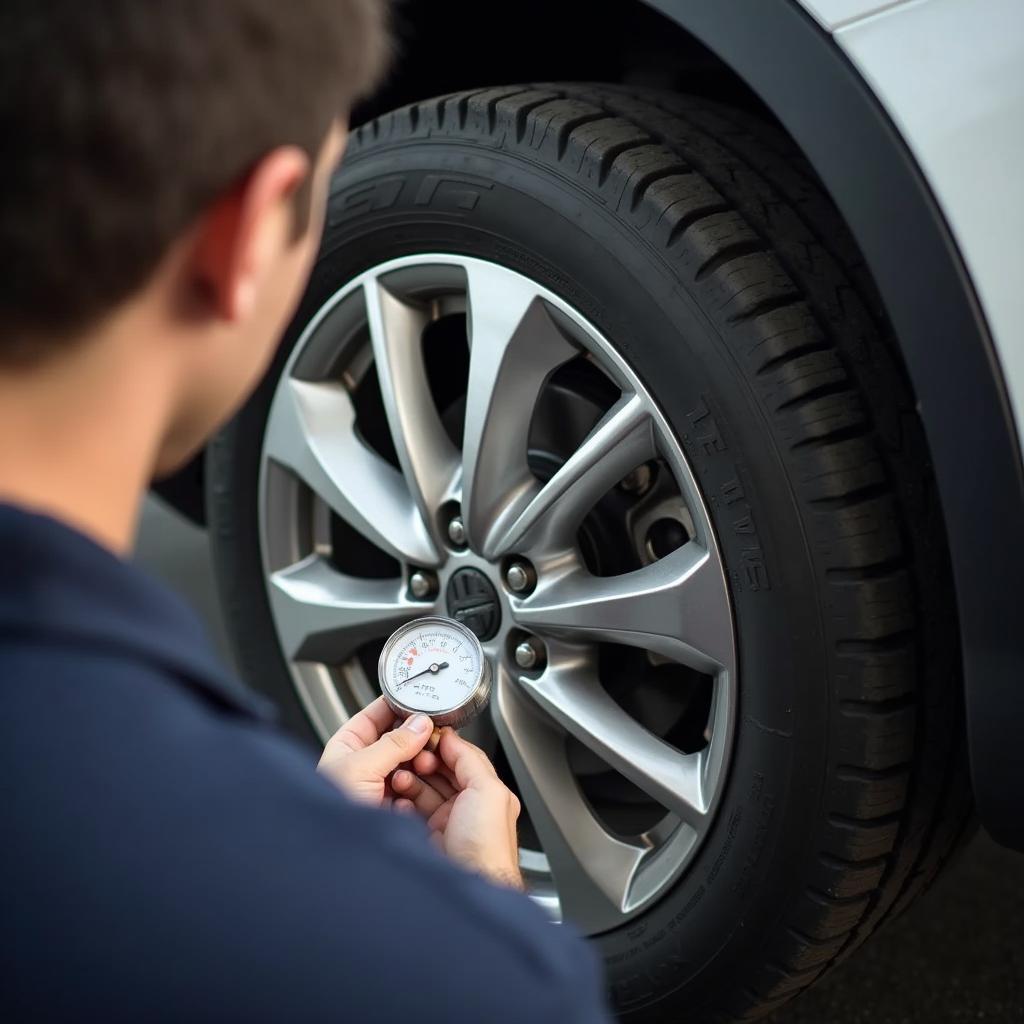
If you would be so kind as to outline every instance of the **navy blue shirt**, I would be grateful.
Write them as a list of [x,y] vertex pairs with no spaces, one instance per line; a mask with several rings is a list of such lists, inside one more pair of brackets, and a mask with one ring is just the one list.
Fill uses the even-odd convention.
[[607,1020],[595,957],[570,930],[552,925],[528,898],[463,872],[433,850],[421,822],[353,804],[313,770],[308,753],[288,740],[215,660],[198,620],[169,590],[79,534],[50,519],[0,505],[0,794],[3,828],[0,837],[0,1013],[5,1019],[313,1021],[571,1024]]

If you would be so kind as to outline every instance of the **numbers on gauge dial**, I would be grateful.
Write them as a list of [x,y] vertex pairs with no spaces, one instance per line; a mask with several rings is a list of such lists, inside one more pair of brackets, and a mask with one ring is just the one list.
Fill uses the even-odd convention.
[[406,707],[435,715],[461,706],[471,695],[481,676],[481,666],[479,652],[475,645],[457,630],[439,626],[420,630],[397,639],[385,659],[383,684]]

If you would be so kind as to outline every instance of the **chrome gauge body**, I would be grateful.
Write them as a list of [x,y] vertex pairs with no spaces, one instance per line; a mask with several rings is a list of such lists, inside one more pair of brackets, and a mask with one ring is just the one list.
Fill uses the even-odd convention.
[[378,676],[383,696],[394,712],[403,718],[418,712],[428,713],[437,727],[449,726],[459,728],[468,722],[486,706],[491,691],[491,671],[479,640],[467,627],[455,620],[442,617],[425,617],[410,621],[395,631],[384,646],[378,664]]

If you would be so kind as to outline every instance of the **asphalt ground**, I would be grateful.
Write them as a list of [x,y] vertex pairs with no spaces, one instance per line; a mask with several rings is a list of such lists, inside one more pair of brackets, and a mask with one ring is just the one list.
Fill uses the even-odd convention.
[[[980,832],[958,856],[928,893],[810,991],[769,1018],[771,1024],[939,1024],[982,1021],[998,1024],[1024,1024],[1024,856],[1000,848]],[[153,500],[145,509],[136,558],[186,596],[206,619],[216,646],[228,657],[226,637],[215,598],[205,533]],[[685,1013],[680,1013],[679,1024],[685,1024]]]

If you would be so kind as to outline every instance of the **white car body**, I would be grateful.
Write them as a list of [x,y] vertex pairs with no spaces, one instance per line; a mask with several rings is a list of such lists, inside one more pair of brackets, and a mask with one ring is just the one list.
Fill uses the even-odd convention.
[[899,0],[885,4],[866,0],[807,0],[805,6],[842,48],[879,99],[922,169],[956,240],[991,332],[1019,435],[1024,436],[1024,293],[1021,283],[1021,242],[1024,237],[1024,196],[1021,173],[1024,166],[1024,4],[1017,0]]

